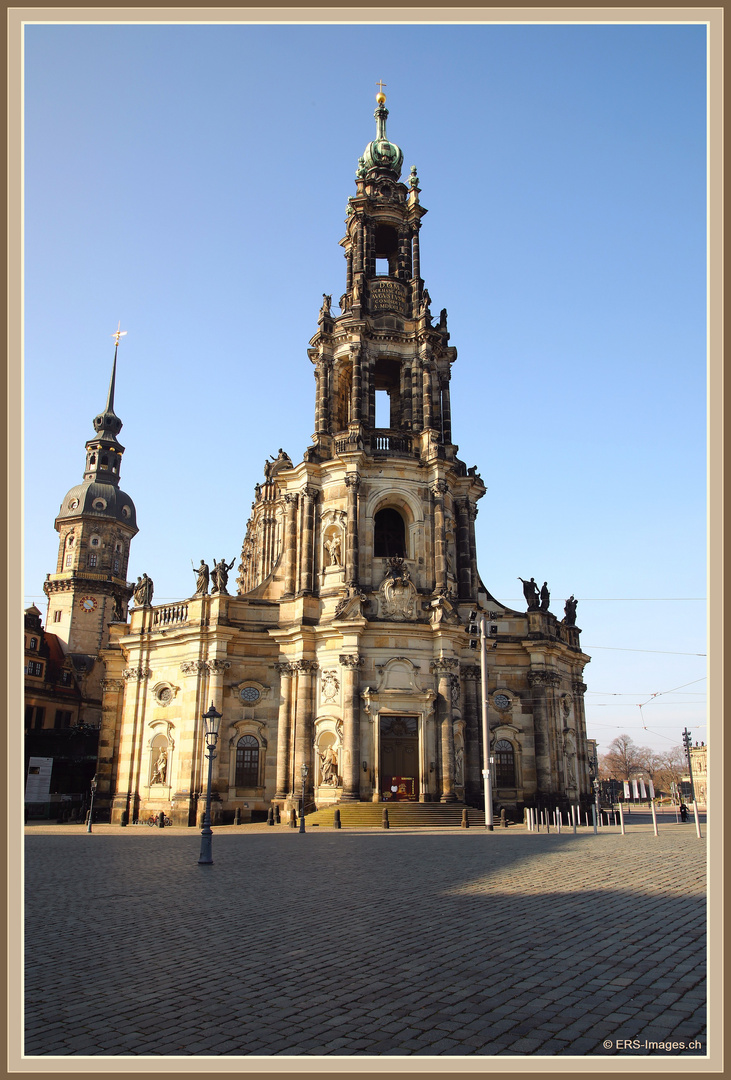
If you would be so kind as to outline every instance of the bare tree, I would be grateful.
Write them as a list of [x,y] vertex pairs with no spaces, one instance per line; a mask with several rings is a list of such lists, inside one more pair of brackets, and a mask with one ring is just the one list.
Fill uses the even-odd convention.
[[682,777],[687,774],[687,760],[683,747],[678,745],[658,755],[659,761],[657,772],[657,784],[663,792],[669,793],[673,783],[679,787]]
[[635,774],[642,771],[645,760],[650,757],[652,752],[647,748],[637,746],[632,738],[626,734],[622,734],[614,739],[602,759],[602,769],[609,778],[622,781],[628,780]]

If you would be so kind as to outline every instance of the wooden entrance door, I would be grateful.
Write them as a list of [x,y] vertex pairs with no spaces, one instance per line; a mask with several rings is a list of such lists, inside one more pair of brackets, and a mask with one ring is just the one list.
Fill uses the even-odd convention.
[[[418,740],[417,718],[406,716],[387,716],[380,719],[380,762],[381,798],[385,801],[396,801],[417,800],[419,795]],[[390,789],[395,786],[396,793]]]

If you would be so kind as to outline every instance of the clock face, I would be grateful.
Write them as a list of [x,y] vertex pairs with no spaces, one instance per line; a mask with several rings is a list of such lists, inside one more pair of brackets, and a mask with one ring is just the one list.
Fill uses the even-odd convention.
[[494,698],[494,704],[499,708],[504,709],[508,708],[510,704],[510,700],[506,695],[502,694],[496,694]]
[[97,600],[93,597],[89,596],[85,596],[80,599],[79,603],[81,610],[87,613],[91,613],[97,608],[98,604]]

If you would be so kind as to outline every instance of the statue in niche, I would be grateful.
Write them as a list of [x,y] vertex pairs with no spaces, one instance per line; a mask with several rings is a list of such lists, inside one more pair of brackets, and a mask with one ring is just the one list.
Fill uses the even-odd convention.
[[164,784],[166,779],[167,763],[167,752],[165,748],[161,748],[159,755],[154,765],[151,781],[152,784]]
[[204,596],[208,594],[209,580],[209,567],[202,558],[198,568],[194,567],[191,560],[193,571],[196,575],[196,596]]
[[136,585],[134,589],[134,601],[136,606],[144,607],[151,605],[154,587],[152,579],[145,573],[140,577],[138,577]]
[[321,785],[338,786],[339,781],[337,774],[337,755],[333,746],[329,746],[324,753],[319,755],[321,763]]
[[430,307],[431,299],[428,291],[425,287],[422,296],[420,314],[423,316],[430,316]]
[[213,584],[210,594],[229,595],[227,589],[228,573],[234,564],[234,560],[227,564],[225,558],[216,563],[214,561],[214,567],[212,572]]
[[335,533],[331,538],[325,541],[325,547],[330,558],[330,566],[341,566],[341,539],[339,534]]
[[533,577],[528,581],[520,577],[518,578],[523,584],[523,590],[529,611],[539,609],[540,593],[539,589]]
[[543,585],[540,591],[540,610],[544,611],[548,611],[550,600],[550,592],[547,585],[547,582],[544,581]]
[[463,775],[464,753],[462,747],[459,746],[455,748],[455,783],[458,787],[463,785]]
[[576,622],[576,611],[578,602],[572,594],[565,602],[565,613],[563,621],[567,626],[575,626]]
[[113,621],[121,622],[125,621],[122,605],[122,601],[119,596],[115,596],[113,602]]

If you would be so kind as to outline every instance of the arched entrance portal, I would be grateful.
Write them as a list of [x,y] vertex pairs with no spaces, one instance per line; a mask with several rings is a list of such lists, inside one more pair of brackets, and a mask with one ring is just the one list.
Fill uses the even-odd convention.
[[419,777],[418,724],[416,716],[381,716],[380,721],[380,796],[383,801],[416,801],[419,797]]

